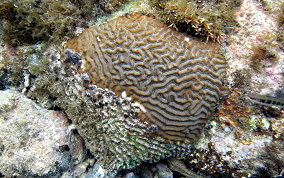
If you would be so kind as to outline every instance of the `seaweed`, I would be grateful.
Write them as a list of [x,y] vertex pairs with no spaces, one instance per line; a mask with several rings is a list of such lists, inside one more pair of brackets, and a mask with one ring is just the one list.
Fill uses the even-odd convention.
[[77,26],[84,26],[84,23],[89,19],[94,17],[93,10],[95,2],[94,0],[88,1],[75,0],[71,1],[67,0],[59,0],[55,1],[51,0],[4,0],[0,2],[0,19],[2,20],[3,28],[3,41],[15,46],[26,44],[33,44],[40,41],[59,42],[63,41],[65,36],[73,37],[75,28]]
[[193,32],[196,35],[203,36],[217,41],[221,38],[227,33],[231,31],[237,24],[235,20],[235,9],[240,6],[240,1],[208,0],[210,1],[190,0],[170,0],[166,1],[162,0],[156,0],[149,3],[156,11],[156,16],[169,25],[176,28],[180,31],[191,33]]

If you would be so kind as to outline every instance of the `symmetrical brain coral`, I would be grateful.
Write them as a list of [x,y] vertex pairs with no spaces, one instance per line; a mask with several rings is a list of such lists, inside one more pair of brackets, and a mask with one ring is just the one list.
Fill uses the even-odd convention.
[[[163,152],[168,154],[159,153],[158,157],[174,156],[172,153],[167,153],[171,149],[175,149],[172,145],[181,145],[184,143],[188,144],[196,140],[200,134],[213,108],[225,90],[222,83],[224,77],[226,64],[223,56],[219,54],[219,45],[212,42],[203,42],[199,41],[193,37],[174,31],[161,22],[151,17],[142,15],[139,13],[134,13],[119,17],[107,23],[87,29],[79,36],[66,42],[64,46],[66,54],[71,51],[79,56],[79,61],[75,56],[73,59],[76,63],[75,67],[79,74],[84,75],[85,87],[96,85],[98,87],[111,90],[118,96],[122,96],[126,95],[141,108],[141,112],[137,116],[138,120],[134,120],[130,118],[124,118],[124,124],[121,120],[113,123],[119,124],[121,128],[131,131],[140,132],[138,135],[142,136],[139,143],[146,151],[150,146],[147,144],[154,144],[155,152],[163,150],[168,147],[161,144],[161,140],[165,143],[171,143],[168,146],[169,150]],[[83,134],[86,140],[90,140],[87,134]],[[154,154],[153,150],[146,154]],[[127,152],[127,148],[123,148],[123,151]],[[83,125],[79,122],[75,121],[79,125]],[[155,149],[160,146],[161,150]],[[140,157],[142,161],[146,159]],[[128,140],[128,146],[131,141]],[[149,138],[153,138],[152,142]],[[82,120],[86,126],[87,124]]]

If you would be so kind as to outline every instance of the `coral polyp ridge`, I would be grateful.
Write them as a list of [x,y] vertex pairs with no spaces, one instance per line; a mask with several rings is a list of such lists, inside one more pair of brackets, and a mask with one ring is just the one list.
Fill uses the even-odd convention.
[[[226,91],[223,85],[223,80],[225,73],[226,62],[224,58],[219,52],[219,45],[212,42],[204,43],[193,37],[174,31],[161,22],[151,17],[142,15],[138,12],[119,17],[107,23],[87,29],[79,36],[66,42],[62,54],[61,63],[64,67],[64,73],[70,77],[68,92],[70,98],[79,96],[85,100],[83,106],[91,113],[79,115],[69,114],[86,142],[90,150],[104,167],[110,169],[118,169],[134,167],[143,161],[155,161],[168,157],[182,157],[188,153],[192,142],[197,140],[204,126],[214,107],[218,102],[220,98]],[[123,94],[131,98],[132,102],[127,98],[117,97]]]

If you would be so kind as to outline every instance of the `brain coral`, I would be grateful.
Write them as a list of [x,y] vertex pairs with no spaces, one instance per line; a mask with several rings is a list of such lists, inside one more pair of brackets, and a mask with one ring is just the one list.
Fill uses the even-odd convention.
[[[126,95],[142,109],[135,118],[110,119],[104,122],[109,124],[102,128],[114,127],[118,133],[111,139],[97,138],[102,142],[117,142],[116,149],[104,145],[104,154],[112,155],[105,150],[110,151],[116,157],[114,161],[120,162],[122,166],[113,166],[117,168],[128,168],[130,160],[138,163],[145,160],[156,160],[160,158],[180,155],[184,148],[198,138],[213,108],[225,91],[222,83],[225,73],[226,62],[223,56],[219,54],[219,45],[212,42],[203,42],[193,37],[175,31],[156,19],[136,13],[122,16],[103,24],[85,30],[81,35],[68,41],[64,44],[65,54],[73,52],[73,66],[80,75],[84,76],[85,80],[84,87],[89,87],[95,85],[100,88],[112,90],[118,96]],[[74,119],[87,143],[93,139],[86,129],[87,121]],[[103,151],[93,144],[89,144],[90,151],[98,150]],[[101,121],[91,121],[98,124],[93,129],[100,127]],[[119,134],[122,127],[125,133]]]

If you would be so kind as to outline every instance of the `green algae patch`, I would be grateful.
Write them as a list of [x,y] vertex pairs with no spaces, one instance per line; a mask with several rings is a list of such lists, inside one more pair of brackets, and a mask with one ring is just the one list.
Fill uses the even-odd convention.
[[235,17],[235,10],[240,6],[240,1],[221,1],[212,0],[208,1],[186,0],[170,0],[168,1],[157,0],[150,2],[152,6],[156,10],[155,15],[164,22],[177,29],[183,31],[190,32],[194,34],[204,36],[211,39],[216,40],[222,37],[236,26]]
[[84,27],[84,21],[93,17],[94,17],[93,11],[95,1],[91,0],[92,1],[62,0],[55,1],[53,0],[44,0],[40,1],[36,0],[4,0],[0,2],[0,18],[3,24],[3,40],[15,46],[25,44],[33,44],[39,41],[43,40],[56,42],[64,40],[63,36],[72,36],[76,26],[80,25]]

